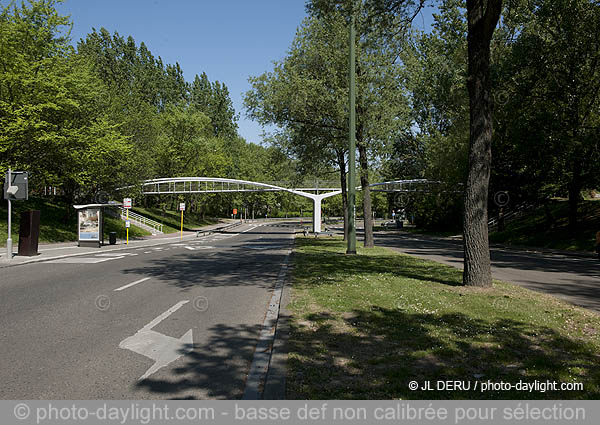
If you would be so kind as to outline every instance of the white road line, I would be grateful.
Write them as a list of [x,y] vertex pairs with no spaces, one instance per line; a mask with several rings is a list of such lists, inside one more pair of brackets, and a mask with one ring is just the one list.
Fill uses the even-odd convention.
[[189,250],[193,250],[192,251],[196,249],[194,248],[189,246],[185,246],[183,247]]
[[144,254],[148,254],[152,252],[151,251],[145,251]]
[[121,291],[125,289],[129,288],[150,279],[150,277],[146,277],[123,286],[113,290],[116,291]]
[[126,257],[124,256],[117,257],[104,258],[74,257],[70,257],[58,259],[50,261],[47,261],[47,263],[56,264],[94,264],[112,260],[121,259]]
[[254,226],[240,233],[245,233],[254,229],[259,226]]
[[179,309],[184,305],[190,301],[188,300],[184,300],[179,302],[169,309],[157,317],[137,332],[143,331],[150,330],[168,317]]

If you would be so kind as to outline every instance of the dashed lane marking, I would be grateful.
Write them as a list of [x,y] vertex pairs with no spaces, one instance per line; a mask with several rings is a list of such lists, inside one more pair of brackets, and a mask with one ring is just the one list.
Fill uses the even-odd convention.
[[141,279],[125,285],[118,288],[114,289],[114,291],[121,291],[146,281],[150,279],[150,277],[146,277]]
[[126,257],[124,256],[119,256],[117,257],[104,258],[74,257],[70,257],[64,258],[48,261],[45,263],[60,264],[94,264],[112,260],[121,259]]

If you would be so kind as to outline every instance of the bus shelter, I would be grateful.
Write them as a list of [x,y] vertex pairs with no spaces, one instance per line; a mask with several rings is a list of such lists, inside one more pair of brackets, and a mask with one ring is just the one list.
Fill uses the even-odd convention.
[[78,214],[78,246],[82,247],[101,247],[104,243],[104,217],[105,209],[109,207],[117,207],[123,205],[118,203],[110,203],[108,204],[97,204],[75,205],[74,206]]

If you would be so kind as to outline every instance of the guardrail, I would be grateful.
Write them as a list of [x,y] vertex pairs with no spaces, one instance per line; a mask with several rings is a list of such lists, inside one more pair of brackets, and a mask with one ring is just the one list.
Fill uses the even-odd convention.
[[[128,219],[135,224],[140,225],[140,227],[146,226],[151,232],[159,234],[163,234],[163,226],[162,224],[148,218],[136,213],[129,211],[129,215]],[[119,207],[120,215],[121,219],[126,220],[127,218],[127,212],[125,208]]]
[[[521,217],[536,207],[534,203],[524,202],[517,205],[503,214],[503,219],[505,225],[514,220]],[[497,231],[499,224],[498,216],[491,218],[488,222],[488,231]]]

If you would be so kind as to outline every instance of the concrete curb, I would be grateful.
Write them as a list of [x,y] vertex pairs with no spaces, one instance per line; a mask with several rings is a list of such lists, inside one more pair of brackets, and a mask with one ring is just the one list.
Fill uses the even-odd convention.
[[[287,363],[287,355],[279,351],[275,352],[275,347],[281,346],[281,341],[276,341],[277,329],[281,330],[279,319],[281,314],[281,304],[289,272],[289,262],[293,248],[288,251],[280,270],[265,317],[247,377],[242,400],[259,400],[265,398],[265,394],[269,395],[274,394],[278,398],[282,396],[281,384],[285,389],[285,363]],[[272,382],[267,382],[270,375]],[[283,372],[283,383],[280,377]],[[283,388],[283,398],[286,392]],[[291,233],[293,239],[295,234]]]
[[[291,311],[287,308],[291,300],[291,284],[284,285],[280,308],[280,313],[273,344],[273,351],[269,368],[267,374],[264,387],[263,396],[263,400],[286,400],[286,386],[287,368],[289,349],[288,343],[290,332]],[[288,268],[287,275],[288,281],[293,267],[293,260]]]

